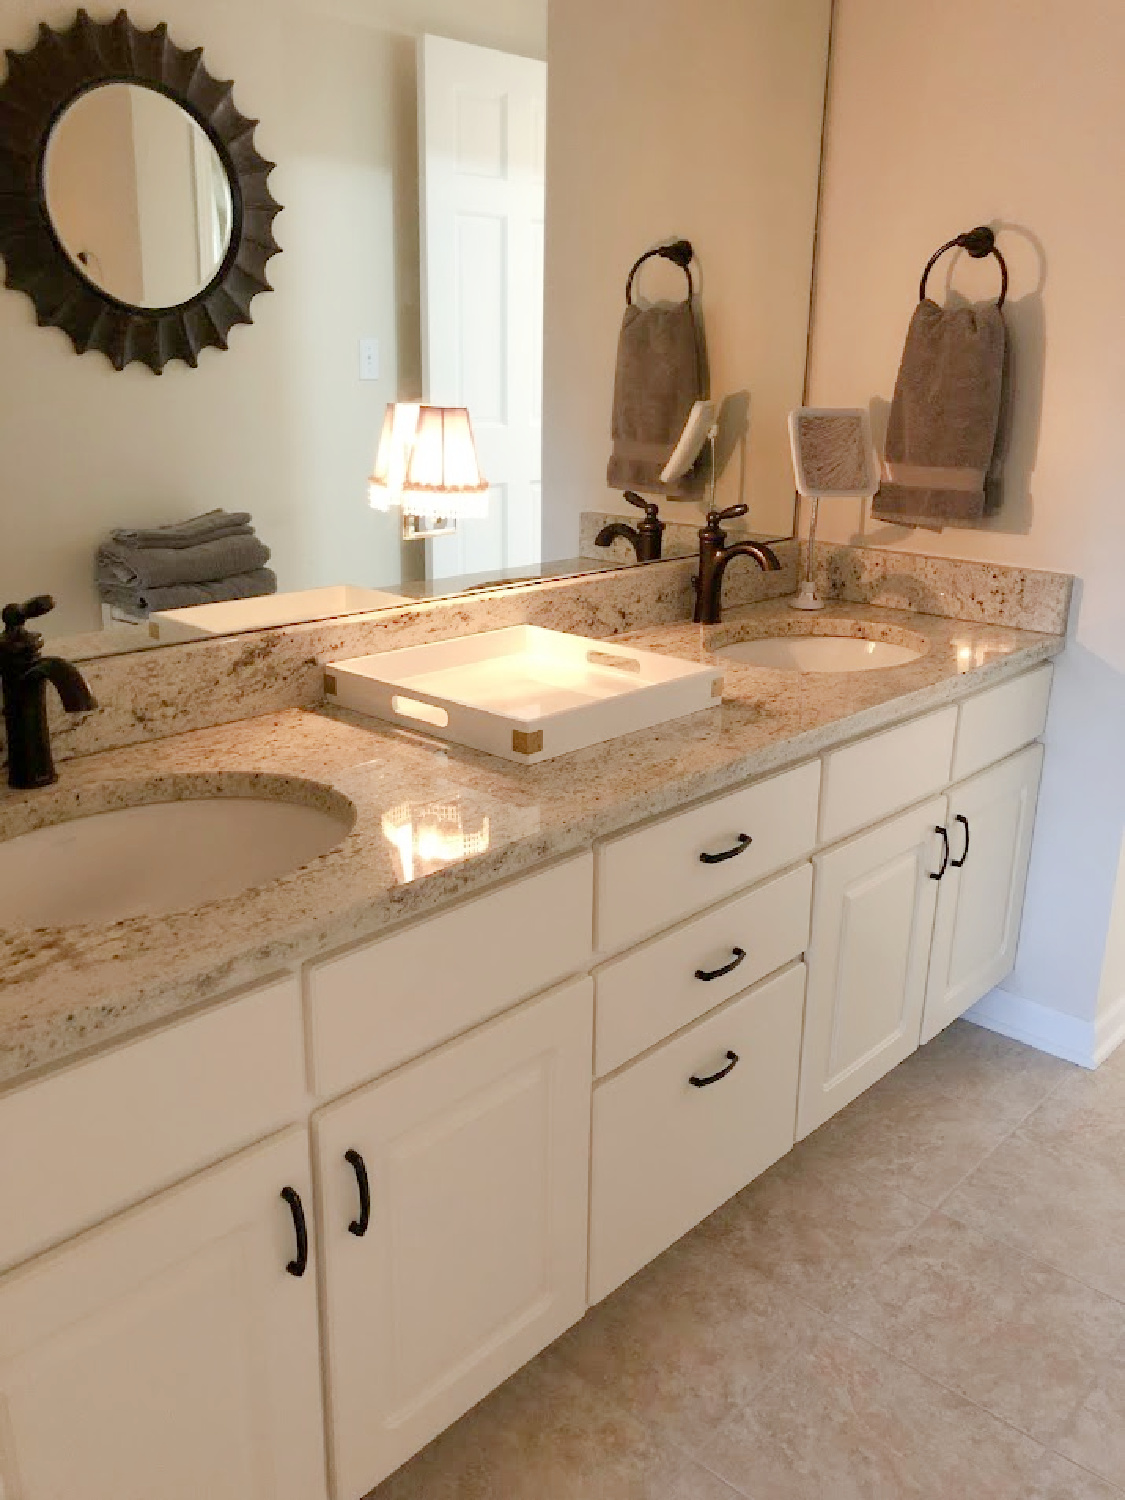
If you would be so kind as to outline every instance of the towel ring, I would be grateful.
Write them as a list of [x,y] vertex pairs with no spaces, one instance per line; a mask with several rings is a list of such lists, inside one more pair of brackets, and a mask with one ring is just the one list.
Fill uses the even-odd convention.
[[689,289],[689,300],[694,295],[695,289],[690,268],[694,255],[693,245],[685,240],[677,240],[648,251],[637,260],[629,273],[626,289],[626,305],[633,305],[632,295],[634,282],[640,268],[649,260],[656,257],[665,259],[679,266],[687,277]]
[[947,251],[955,247],[964,249],[973,259],[982,259],[992,254],[1000,265],[1002,283],[997,308],[1002,309],[1007,295],[1009,283],[1008,270],[1003,256],[997,247],[993,230],[986,226],[979,226],[953,238],[942,246],[932,255],[925,268],[920,283],[919,300],[925,300],[929,274],[940,257]]

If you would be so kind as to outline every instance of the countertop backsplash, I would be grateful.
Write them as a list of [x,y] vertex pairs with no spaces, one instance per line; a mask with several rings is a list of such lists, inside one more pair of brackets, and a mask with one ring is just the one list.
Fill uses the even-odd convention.
[[[525,623],[602,638],[683,622],[691,618],[694,556],[642,567],[532,583],[414,605],[403,609],[220,638],[90,661],[81,668],[100,706],[93,714],[70,717],[51,701],[53,748],[58,762],[282,711],[316,706],[324,700],[321,663],[325,658],[356,656]],[[1074,581],[1066,575],[867,548],[824,546],[819,549],[820,582],[827,597],[951,619],[1056,634],[1065,634]],[[799,545],[791,540],[776,546],[783,570],[768,574],[751,565],[731,567],[723,589],[727,609],[794,593]]]

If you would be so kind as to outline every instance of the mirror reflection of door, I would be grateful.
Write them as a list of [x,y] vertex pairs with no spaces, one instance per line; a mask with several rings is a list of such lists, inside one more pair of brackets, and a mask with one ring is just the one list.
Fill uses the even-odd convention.
[[492,573],[541,563],[541,478],[543,359],[543,278],[546,146],[547,65],[542,61],[426,35],[419,43],[424,387],[428,402],[470,409],[483,471],[491,484],[487,519],[458,521],[456,533],[429,542],[428,578],[437,579]]
[[210,139],[192,117],[173,100],[146,86],[113,82],[84,93],[64,111],[52,133],[46,159],[45,188],[48,210],[59,242],[87,278],[116,299],[133,307],[158,308],[179,306],[205,290],[221,267],[232,235],[232,205],[226,172]]

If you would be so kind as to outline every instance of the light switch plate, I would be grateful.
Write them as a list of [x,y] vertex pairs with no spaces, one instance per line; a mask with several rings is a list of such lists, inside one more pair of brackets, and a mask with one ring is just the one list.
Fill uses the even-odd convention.
[[359,347],[360,379],[364,381],[376,381],[380,379],[380,348],[378,338],[367,337],[360,340]]

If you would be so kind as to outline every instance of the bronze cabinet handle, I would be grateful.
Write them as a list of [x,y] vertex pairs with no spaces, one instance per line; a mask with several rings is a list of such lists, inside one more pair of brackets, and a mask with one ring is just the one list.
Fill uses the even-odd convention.
[[716,865],[734,859],[747,851],[753,842],[752,837],[746,834],[739,834],[737,846],[717,854],[703,853],[699,856],[700,862],[706,865]]
[[713,971],[698,969],[694,972],[696,979],[705,982],[712,982],[733,972],[745,961],[747,954],[742,948],[737,947],[732,950],[733,957],[731,962]]
[[281,1191],[281,1196],[288,1206],[292,1215],[296,1240],[297,1252],[296,1257],[287,1264],[285,1268],[289,1274],[297,1278],[303,1277],[308,1269],[309,1259],[309,1244],[306,1219],[301,1198],[295,1189],[288,1186]]
[[707,1077],[690,1076],[689,1082],[693,1087],[701,1089],[717,1083],[729,1076],[738,1064],[740,1060],[739,1055],[730,1049],[726,1054],[728,1061],[726,1066],[716,1073]]
[[954,820],[963,826],[964,832],[964,848],[960,859],[951,861],[951,867],[958,870],[963,869],[969,857],[971,845],[971,831],[969,821],[964,815],[958,814]]

